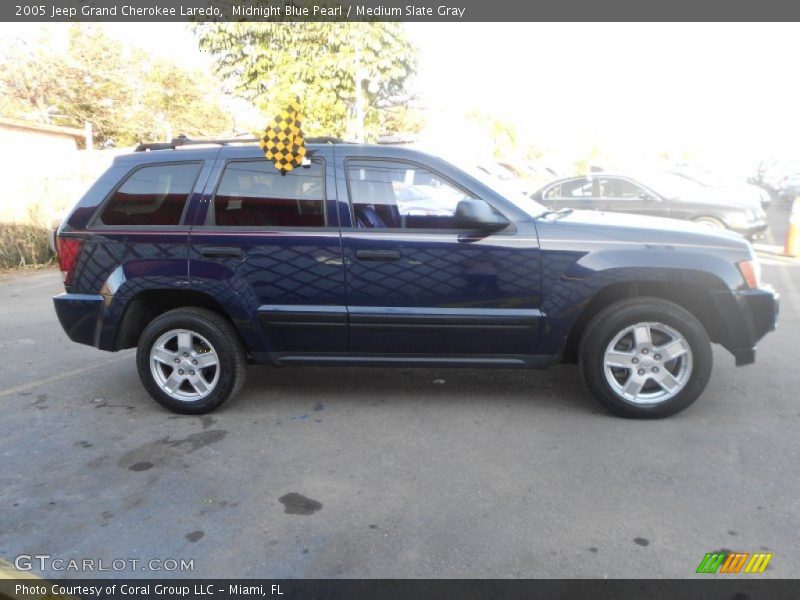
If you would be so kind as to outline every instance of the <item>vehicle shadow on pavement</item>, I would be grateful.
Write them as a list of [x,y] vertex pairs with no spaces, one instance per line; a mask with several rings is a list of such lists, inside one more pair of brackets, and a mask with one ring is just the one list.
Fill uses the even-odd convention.
[[394,401],[409,403],[470,404],[523,404],[538,408],[549,406],[581,412],[603,413],[583,386],[579,372],[575,366],[559,366],[546,370],[503,369],[415,368],[343,367],[333,369],[322,367],[286,367],[252,366],[248,369],[247,382],[237,398],[226,407],[230,410],[239,410],[272,400],[301,399],[308,402],[345,401],[373,405]]

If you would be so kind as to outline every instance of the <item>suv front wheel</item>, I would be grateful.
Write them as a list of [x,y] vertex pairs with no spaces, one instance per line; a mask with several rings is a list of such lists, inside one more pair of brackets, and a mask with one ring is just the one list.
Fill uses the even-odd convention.
[[617,302],[598,313],[587,327],[583,336],[579,352],[579,361],[585,383],[595,397],[604,407],[618,415],[635,418],[660,418],[679,412],[691,404],[703,391],[709,380],[713,361],[709,338],[702,324],[690,313],[676,304],[655,298],[639,297]]
[[145,329],[140,338],[137,350],[137,368],[142,383],[152,397],[160,404],[171,411],[182,414],[202,414],[214,410],[239,391],[244,381],[246,368],[246,355],[239,337],[228,321],[215,312],[206,309],[189,307],[169,311],[154,319]]

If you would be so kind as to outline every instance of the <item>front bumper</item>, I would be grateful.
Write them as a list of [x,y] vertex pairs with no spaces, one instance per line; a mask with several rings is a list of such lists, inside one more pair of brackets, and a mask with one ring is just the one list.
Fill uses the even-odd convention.
[[760,220],[743,227],[730,227],[731,230],[749,239],[758,239],[764,237],[764,232],[768,229],[768,224],[766,220]]
[[763,286],[759,288],[717,293],[715,299],[718,313],[722,320],[722,327],[720,343],[734,355],[737,367],[755,362],[756,343],[768,333],[776,328],[779,312],[780,297],[778,293],[770,286]]
[[100,347],[100,337],[102,318],[105,306],[105,300],[103,295],[62,293],[53,297],[55,310],[62,327],[72,341],[93,346]]

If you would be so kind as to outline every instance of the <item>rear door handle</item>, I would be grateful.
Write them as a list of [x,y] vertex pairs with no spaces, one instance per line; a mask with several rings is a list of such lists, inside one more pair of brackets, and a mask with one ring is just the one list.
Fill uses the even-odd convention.
[[395,250],[356,250],[356,257],[358,260],[371,261],[392,261],[400,259],[401,255],[399,251]]
[[216,258],[239,258],[243,256],[242,248],[237,247],[204,246],[200,249],[200,253],[203,257]]

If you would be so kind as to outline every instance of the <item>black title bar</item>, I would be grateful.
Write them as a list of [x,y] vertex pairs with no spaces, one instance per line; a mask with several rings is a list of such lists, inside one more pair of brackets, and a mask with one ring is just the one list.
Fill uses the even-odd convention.
[[3,0],[0,4],[0,20],[8,22],[21,21],[55,22],[108,21],[126,22],[183,21],[407,21],[430,22],[578,21],[796,21],[800,19],[800,3],[784,0],[761,0],[757,2],[732,2],[728,0],[540,0],[290,0]]
[[706,600],[740,598],[768,598],[772,600],[797,599],[798,583],[793,580],[742,578],[734,579],[719,579],[711,575],[702,579],[682,580],[479,580],[277,580],[173,579],[157,580],[135,579],[63,579],[59,580],[25,579],[0,580],[0,597],[22,600],[37,600],[44,596],[81,598],[86,600],[252,600],[268,598],[274,600],[339,600],[423,600],[432,599],[487,600],[499,598],[506,600],[531,600],[555,598],[562,600],[596,598],[622,600],[643,600],[651,598],[679,598],[683,600]]

